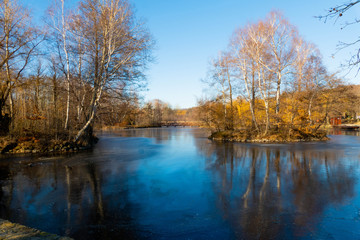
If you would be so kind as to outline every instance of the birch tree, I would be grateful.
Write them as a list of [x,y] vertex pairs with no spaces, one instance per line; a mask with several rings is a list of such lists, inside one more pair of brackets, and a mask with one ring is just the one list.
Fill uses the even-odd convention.
[[312,111],[313,105],[317,95],[320,93],[321,89],[325,87],[327,84],[327,73],[325,67],[323,66],[321,57],[318,52],[314,52],[309,58],[307,63],[306,70],[306,74],[304,77],[305,82],[304,84],[305,90],[308,94],[307,98],[308,102],[307,107],[308,118],[311,123],[313,121],[312,116]]
[[[210,69],[208,78],[206,83],[212,88],[215,89],[216,93],[221,101],[223,108],[223,120],[222,120],[225,130],[233,130],[234,126],[234,112],[233,107],[234,109],[233,100],[233,80],[231,71],[232,59],[229,53],[224,52],[220,52],[218,57],[211,61]],[[229,103],[229,112],[227,106]]]
[[293,67],[293,80],[288,82],[289,93],[292,95],[289,97],[290,113],[291,111],[290,121],[291,126],[299,114],[298,114],[301,109],[301,103],[300,99],[304,92],[304,79],[306,74],[307,64],[311,55],[315,48],[312,44],[307,43],[303,38],[299,37],[299,38],[295,40],[295,46],[294,51],[295,55]]
[[257,24],[252,25],[247,29],[250,42],[247,47],[250,55],[255,62],[256,74],[259,92],[264,104],[266,116],[265,130],[262,134],[266,135],[270,127],[270,105],[271,81],[270,75],[266,73],[267,69],[264,65],[264,63],[270,60],[269,50],[267,47],[268,38],[266,24],[261,21]]
[[101,1],[95,0],[84,0],[80,2],[78,17],[78,34],[83,36],[86,62],[89,73],[88,82],[91,87],[91,97],[87,109],[85,122],[74,138],[76,142],[83,136],[89,135],[92,131],[92,127],[103,92],[106,87],[110,88],[116,86],[114,82],[121,81],[125,82],[130,81],[137,71],[141,70],[148,58],[148,54],[152,44],[150,36],[142,23],[136,20],[129,2],[125,0],[105,0]]
[[240,93],[242,96],[249,104],[252,120],[252,127],[257,131],[259,131],[258,123],[257,123],[255,111],[255,101],[257,85],[257,80],[255,75],[256,71],[255,66],[256,64],[250,52],[251,46],[251,41],[248,35],[247,28],[242,29],[237,29],[234,33],[230,41],[230,50],[233,56],[233,68],[235,68],[236,75],[238,80],[240,80]]
[[70,34],[69,27],[69,20],[71,19],[70,15],[66,9],[65,4],[65,0],[55,0],[51,9],[50,7],[49,14],[51,19],[51,23],[50,25],[54,31],[54,37],[59,50],[58,52],[61,62],[62,70],[65,76],[66,82],[66,91],[67,95],[66,102],[66,110],[64,128],[68,129],[70,109],[70,68],[69,35]]
[[270,71],[276,75],[276,100],[275,113],[278,114],[280,110],[280,103],[281,87],[283,83],[283,78],[291,72],[291,67],[293,63],[294,53],[294,40],[298,34],[296,28],[288,22],[280,12],[271,12],[266,20],[266,25],[265,29],[267,36],[268,40],[267,42],[269,45],[271,57],[269,58],[271,62],[266,62],[262,61],[262,64]]

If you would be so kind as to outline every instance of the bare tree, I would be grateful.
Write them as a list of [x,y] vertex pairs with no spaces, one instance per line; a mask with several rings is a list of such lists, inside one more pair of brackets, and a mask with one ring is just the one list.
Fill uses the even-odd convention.
[[233,55],[232,65],[237,70],[235,70],[238,80],[242,81],[242,83],[239,83],[240,89],[242,85],[244,90],[240,90],[240,92],[240,93],[249,104],[252,120],[252,126],[255,130],[259,131],[255,111],[255,100],[257,84],[257,80],[255,75],[256,71],[255,67],[256,63],[252,57],[251,50],[251,41],[248,35],[247,29],[237,29],[233,35],[230,42],[230,50]]
[[59,65],[54,56],[50,56],[49,70],[51,86],[51,96],[52,108],[51,106],[52,119],[51,126],[52,124],[54,131],[55,129],[55,136],[53,137],[57,138],[57,136],[59,129],[59,123],[57,118],[58,116],[58,100],[60,93],[60,86],[59,71],[57,66]]
[[10,117],[13,113],[12,92],[16,86],[24,71],[34,54],[35,49],[42,40],[38,30],[31,26],[31,19],[28,10],[18,4],[16,0],[1,0],[0,5],[0,62],[0,132],[5,131],[1,134],[6,134],[8,129],[9,117],[7,117],[5,107],[9,99],[10,103]]
[[[327,13],[323,15],[319,16],[317,16],[317,18],[324,21],[325,22],[329,19],[335,19],[335,21],[337,21],[345,15],[349,10],[353,8],[360,3],[360,1],[359,0],[353,1],[355,0],[351,0],[346,3],[340,4],[329,8]],[[353,55],[352,55],[348,61],[348,65],[350,68],[355,67],[357,67],[360,63],[360,49],[359,47]],[[359,36],[357,39],[351,42],[340,42],[338,48],[339,46],[339,50],[352,46],[357,46],[360,42]],[[354,19],[350,21],[346,21],[342,26],[342,29],[351,25],[360,23],[360,19]]]
[[327,77],[327,73],[325,67],[323,66],[321,56],[316,52],[309,57],[304,78],[305,82],[305,90],[308,94],[307,98],[308,102],[307,106],[308,118],[311,123],[313,121],[312,116],[312,109],[314,101],[316,97],[324,87],[326,87],[327,83],[326,81]]
[[310,81],[309,70],[310,70],[309,65],[310,58],[319,54],[318,49],[314,45],[307,42],[302,38],[298,37],[294,42],[295,50],[295,54],[293,70],[294,74],[292,80],[288,81],[289,93],[293,96],[289,98],[291,107],[291,111],[290,124],[293,124],[296,117],[299,117],[299,111],[302,106],[300,106],[302,102],[301,100],[302,96],[308,90],[306,82]]
[[265,30],[268,37],[268,43],[270,47],[270,62],[261,61],[266,68],[272,73],[276,74],[276,104],[275,111],[277,115],[280,110],[280,102],[281,86],[283,83],[283,77],[291,72],[291,67],[293,63],[294,51],[294,47],[293,42],[297,35],[297,31],[295,27],[288,22],[280,12],[271,12],[268,16],[266,23],[267,26]]
[[[51,19],[51,24],[49,24],[52,28],[55,31],[53,32],[56,43],[62,51],[58,51],[59,57],[61,60],[62,70],[64,73],[66,81],[66,90],[67,94],[66,105],[66,111],[64,127],[66,129],[68,129],[69,120],[70,104],[70,69],[69,36],[70,33],[69,28],[70,23],[69,22],[71,18],[69,13],[66,11],[65,4],[65,0],[54,0],[53,5],[49,10],[49,14]],[[63,54],[64,56],[65,59],[63,59]]]
[[[316,18],[324,19],[325,21],[330,18],[337,18],[341,17],[350,9],[359,3],[360,3],[360,1],[358,0],[355,1],[353,0],[349,1],[347,2],[349,3],[345,3],[334,6],[328,9],[328,13],[324,15],[319,16]],[[355,19],[354,21],[349,23],[350,24],[359,22],[359,20]]]
[[84,113],[85,107],[85,101],[88,96],[89,95],[87,91],[89,87],[86,81],[86,75],[88,75],[84,68],[85,48],[84,38],[79,33],[81,29],[81,24],[79,24],[80,20],[78,14],[72,17],[72,23],[70,27],[70,30],[74,39],[73,40],[73,57],[75,61],[74,66],[74,74],[73,85],[73,92],[74,96],[77,101],[77,119],[80,124],[85,116],[85,111]]
[[254,61],[256,70],[255,70],[257,77],[258,88],[262,99],[263,100],[266,114],[266,119],[265,130],[263,134],[266,135],[270,127],[270,96],[272,84],[271,83],[272,80],[269,74],[265,73],[268,69],[264,63],[268,61],[270,57],[269,52],[268,45],[269,37],[267,33],[267,28],[266,24],[261,20],[258,24],[249,26],[248,31],[250,43],[247,47],[250,55]]
[[[220,52],[218,58],[212,60],[210,66],[209,75],[205,81],[210,87],[213,91],[215,88],[215,93],[221,101],[223,106],[223,125],[226,130],[233,130],[234,126],[234,117],[233,94],[233,81],[231,71],[232,59],[229,53],[224,52]],[[229,112],[227,106],[229,103]]]
[[86,54],[86,63],[90,73],[88,77],[88,82],[91,87],[91,96],[86,115],[86,120],[76,136],[75,142],[85,133],[91,134],[92,124],[94,120],[103,92],[106,87],[110,88],[115,86],[112,82],[119,81],[131,81],[137,71],[142,67],[144,62],[149,59],[147,55],[152,43],[149,35],[143,24],[135,19],[131,6],[126,0],[107,0],[103,1],[89,0],[80,1],[79,12],[77,17],[79,26],[79,35],[83,36],[83,40]]

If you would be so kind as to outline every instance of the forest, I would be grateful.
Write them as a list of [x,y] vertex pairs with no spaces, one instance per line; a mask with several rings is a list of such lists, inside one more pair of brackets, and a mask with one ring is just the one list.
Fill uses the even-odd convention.
[[126,117],[130,123],[131,115],[134,110],[139,108],[140,100],[139,92],[146,87],[146,81],[143,73],[151,59],[151,52],[154,42],[144,23],[137,19],[129,2],[121,0],[98,1],[94,0],[83,0],[79,2],[76,8],[68,8],[69,1],[61,0],[54,0],[47,12],[44,23],[37,25],[33,23],[30,11],[15,0],[1,0],[0,5],[0,29],[1,33],[0,46],[0,69],[1,73],[0,84],[0,135],[12,138],[31,138],[35,140],[65,140],[78,143],[82,145],[91,145],[93,141],[93,130],[94,122],[100,119],[110,124],[115,117],[117,122],[123,122]]
[[183,109],[173,109],[169,104],[158,99],[145,102],[142,97],[147,87],[145,72],[153,59],[152,53],[155,43],[144,22],[136,18],[133,6],[126,0],[80,0],[75,8],[70,1],[60,0],[53,0],[45,15],[45,21],[35,25],[30,9],[25,8],[19,0],[1,0],[0,5],[0,59],[0,152],[22,152],[64,150],[76,150],[81,147],[91,147],[97,140],[93,133],[95,125],[98,130],[107,127],[155,127],[176,122],[187,125],[195,119],[195,111]]

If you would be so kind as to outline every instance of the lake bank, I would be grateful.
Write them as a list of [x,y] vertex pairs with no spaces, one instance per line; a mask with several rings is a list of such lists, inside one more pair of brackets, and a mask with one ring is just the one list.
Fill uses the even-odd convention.
[[6,220],[0,219],[0,239],[12,239],[33,240],[72,240],[72,238],[67,237],[63,237],[45,232],[32,228],[8,221]]
[[217,141],[233,142],[254,143],[282,143],[301,142],[322,141],[326,141],[330,139],[327,136],[326,131],[320,130],[315,132],[293,131],[289,133],[278,132],[274,131],[269,133],[270,134],[262,135],[258,134],[253,131],[249,131],[245,130],[242,131],[220,131],[212,133],[209,137],[209,139]]
[[65,140],[58,140],[45,138],[27,137],[16,138],[6,137],[0,137],[0,154],[26,154],[49,153],[57,153],[76,152],[91,149],[98,140],[98,138],[94,136],[92,140],[87,143],[78,143],[73,141]]

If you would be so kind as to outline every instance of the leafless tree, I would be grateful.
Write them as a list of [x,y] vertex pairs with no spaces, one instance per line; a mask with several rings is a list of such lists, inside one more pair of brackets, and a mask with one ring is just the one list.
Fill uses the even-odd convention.
[[[357,6],[360,2],[360,1],[356,0],[357,1],[351,0],[345,3],[334,6],[329,8],[327,13],[323,15],[319,16],[317,16],[318,19],[323,20],[326,22],[330,19],[335,19],[336,22],[345,16],[347,12]],[[350,68],[357,67],[360,63],[360,49],[359,47],[353,55],[352,55],[348,61],[348,65]],[[351,42],[344,42],[340,41],[338,46],[339,50],[353,46],[357,46],[360,42],[360,40],[358,36],[357,39]],[[345,28],[351,25],[360,23],[360,20],[356,18],[357,19],[349,20],[351,21],[346,21],[342,24],[342,28]]]
[[280,102],[281,86],[283,83],[283,77],[287,75],[291,72],[291,67],[293,63],[294,57],[294,46],[293,44],[298,34],[296,28],[288,22],[286,18],[279,12],[274,11],[269,14],[266,23],[267,26],[265,30],[268,35],[268,43],[270,47],[270,57],[271,61],[269,63],[262,61],[264,66],[272,73],[276,74],[276,104],[275,111],[277,115],[280,110]]
[[[232,58],[229,53],[224,52],[220,52],[218,57],[216,59],[212,59],[210,66],[209,75],[205,81],[212,89],[216,91],[215,93],[221,100],[223,107],[223,121],[225,129],[229,130],[233,130],[234,126],[234,116],[233,93],[233,77],[231,72],[232,70]],[[227,109],[229,104],[229,110]]]
[[238,85],[243,86],[243,90],[239,90],[241,95],[249,104],[252,120],[252,128],[258,131],[259,130],[256,118],[255,109],[255,103],[256,91],[258,83],[255,75],[256,71],[256,63],[252,57],[251,50],[252,45],[246,28],[244,29],[237,29],[234,33],[230,41],[230,50],[233,55],[233,68],[235,68],[237,79],[241,81]]
[[[11,117],[13,114],[13,109],[12,94],[13,90],[17,85],[24,71],[35,53],[36,48],[42,40],[41,36],[38,30],[31,25],[31,18],[28,11],[15,0],[1,0],[0,5],[0,74],[0,129],[5,130],[8,128],[9,118],[5,116],[6,112],[5,107],[9,99],[10,110],[9,111]],[[6,130],[3,134],[6,134]]]
[[69,40],[69,36],[70,32],[69,28],[71,17],[65,6],[65,0],[54,0],[53,5],[49,10],[49,15],[51,19],[51,23],[49,24],[53,30],[54,38],[59,49],[58,53],[61,60],[62,71],[63,71],[65,76],[66,82],[66,90],[67,94],[66,105],[66,114],[64,126],[65,129],[68,129],[70,109],[70,53],[69,49],[70,47]]
[[86,120],[80,130],[76,135],[75,142],[86,132],[90,132],[103,92],[106,87],[113,88],[115,81],[131,81],[139,70],[148,59],[148,54],[152,44],[150,36],[142,23],[136,20],[129,2],[125,0],[106,0],[102,1],[92,0],[82,0],[79,6],[79,12],[77,16],[78,34],[83,37],[85,59],[89,73],[87,81],[91,87],[91,96],[86,115]]

